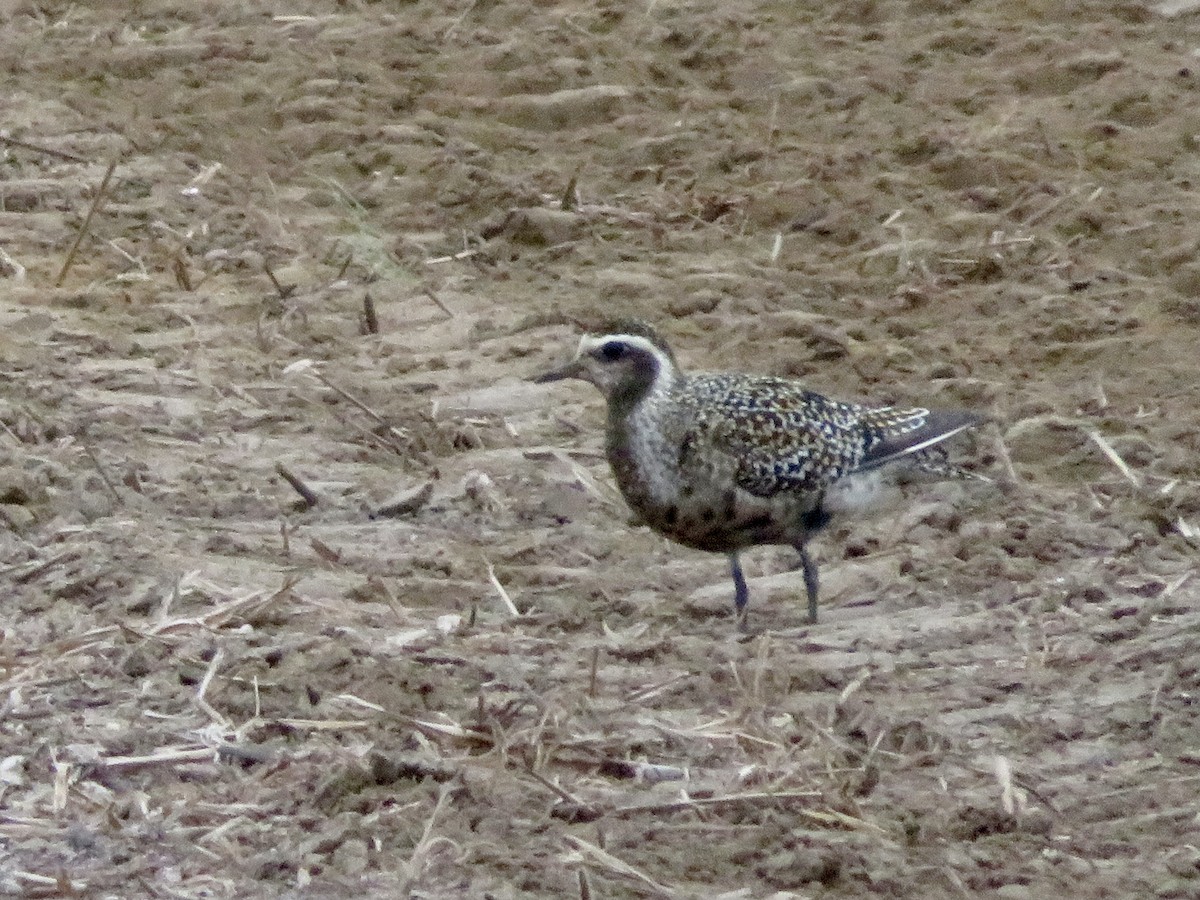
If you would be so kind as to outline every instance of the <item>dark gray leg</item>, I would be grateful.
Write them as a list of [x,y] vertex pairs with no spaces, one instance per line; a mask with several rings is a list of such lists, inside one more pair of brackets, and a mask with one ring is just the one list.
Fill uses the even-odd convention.
[[746,612],[749,595],[748,588],[742,571],[737,553],[730,553],[729,557],[731,574],[734,582],[735,590],[735,608],[741,628],[745,628]]
[[817,565],[808,552],[804,544],[798,544],[794,546],[800,555],[802,564],[807,595],[808,607],[808,616],[810,624],[816,624],[818,619],[818,570]]

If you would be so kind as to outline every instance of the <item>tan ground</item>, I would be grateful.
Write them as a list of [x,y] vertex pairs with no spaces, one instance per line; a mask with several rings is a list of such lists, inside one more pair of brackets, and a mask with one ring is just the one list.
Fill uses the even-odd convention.
[[[1200,576],[1200,363],[1200,20],[1123,0],[756,2],[364,2],[288,4],[147,0],[134,4],[5,3],[0,14],[0,251],[0,443],[0,628],[0,895],[111,897],[1200,897]],[[580,324],[611,313],[656,321],[688,365],[790,374],[839,397],[971,406],[997,417],[975,454],[1002,486],[925,488],[907,507],[822,540],[824,621],[807,628],[792,553],[750,553],[753,637],[734,632],[724,560],[676,548],[630,524],[599,453],[602,403],[588,387],[523,381],[571,352]],[[55,286],[110,160],[118,167],[59,288]],[[369,510],[430,483],[410,514],[371,520]],[[319,493],[317,507],[298,512],[280,463]],[[378,312],[377,336],[361,327],[368,293]]]

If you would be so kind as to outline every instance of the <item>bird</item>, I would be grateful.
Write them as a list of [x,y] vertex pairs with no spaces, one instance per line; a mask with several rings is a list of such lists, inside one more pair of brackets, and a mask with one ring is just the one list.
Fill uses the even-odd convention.
[[942,442],[982,424],[985,418],[971,411],[862,405],[830,399],[795,380],[756,374],[684,372],[666,340],[646,322],[626,319],[582,336],[572,360],[530,379],[540,385],[575,378],[595,385],[607,400],[606,455],[620,491],[633,514],[652,529],[682,546],[727,555],[734,588],[734,611],[745,631],[749,592],[740,561],[742,550],[765,545],[790,545],[799,553],[807,599],[808,622],[818,622],[818,567],[808,547],[812,538],[844,514],[868,511],[884,500],[904,471],[988,480],[951,463]]

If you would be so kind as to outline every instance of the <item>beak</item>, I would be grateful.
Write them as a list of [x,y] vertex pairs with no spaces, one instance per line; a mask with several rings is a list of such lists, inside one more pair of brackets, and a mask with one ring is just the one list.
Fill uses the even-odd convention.
[[580,377],[582,368],[578,360],[574,360],[564,365],[541,374],[535,376],[530,379],[533,383],[539,384],[543,384],[567,379]]

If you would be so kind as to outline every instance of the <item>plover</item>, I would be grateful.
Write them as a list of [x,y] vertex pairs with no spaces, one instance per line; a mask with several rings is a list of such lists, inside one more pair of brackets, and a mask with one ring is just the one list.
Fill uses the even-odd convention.
[[817,622],[818,568],[808,549],[809,540],[840,514],[871,510],[903,471],[917,470],[943,477],[967,474],[949,463],[942,442],[985,421],[972,412],[869,406],[832,400],[792,380],[749,374],[688,374],[681,370],[670,347],[652,327],[640,322],[622,322],[602,334],[584,335],[571,362],[532,379],[540,384],[574,377],[594,384],[607,399],[606,452],[619,488],[632,511],[654,530],[687,547],[728,554],[735,591],[735,609],[744,628],[749,593],[739,559],[740,551],[759,545],[792,545],[800,554],[807,596],[809,622]]

